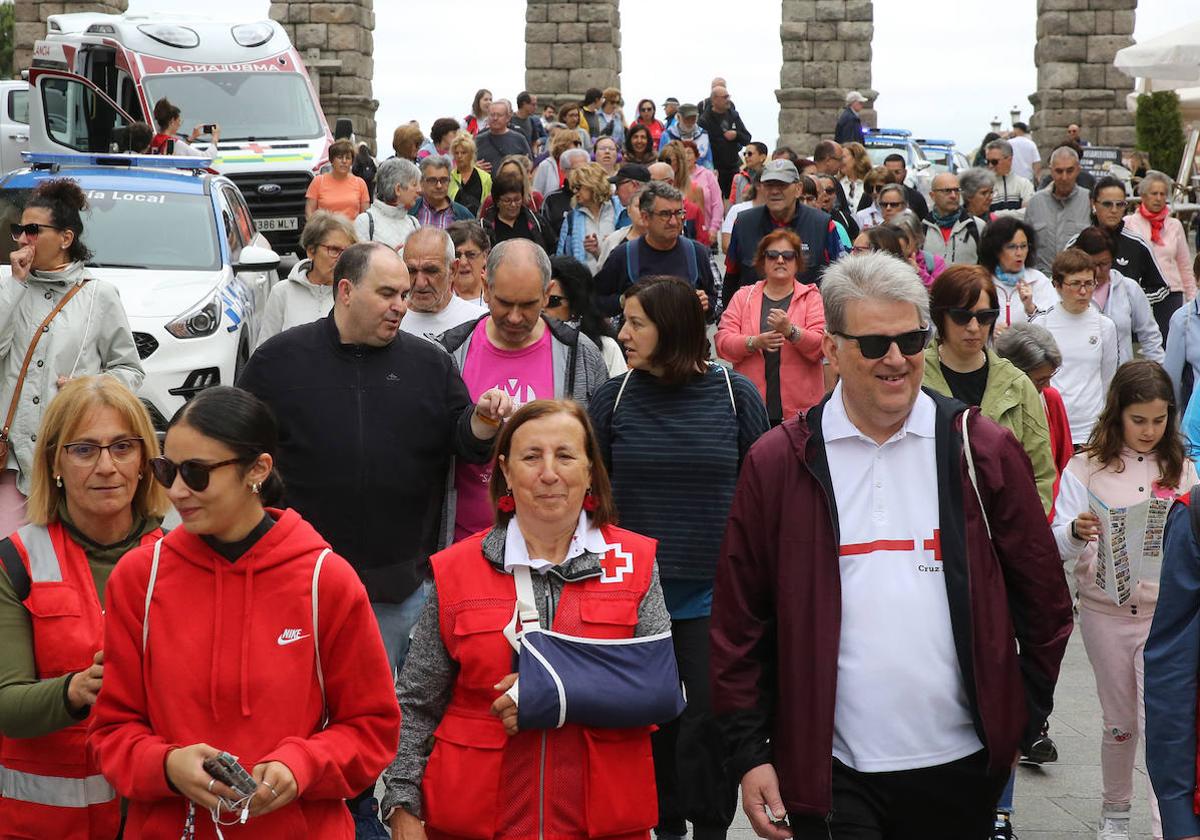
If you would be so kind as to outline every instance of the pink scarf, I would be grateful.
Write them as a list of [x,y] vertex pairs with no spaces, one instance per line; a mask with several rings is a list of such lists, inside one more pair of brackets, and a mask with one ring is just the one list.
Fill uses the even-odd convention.
[[1141,216],[1148,221],[1150,225],[1152,242],[1159,245],[1163,244],[1161,233],[1166,219],[1169,214],[1170,210],[1169,206],[1165,206],[1162,210],[1157,213],[1148,212],[1143,203],[1138,209]]

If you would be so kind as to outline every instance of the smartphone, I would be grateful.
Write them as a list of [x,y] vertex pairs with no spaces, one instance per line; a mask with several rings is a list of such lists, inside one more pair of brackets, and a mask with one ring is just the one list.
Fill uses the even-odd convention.
[[779,827],[787,827],[789,824],[786,815],[782,820],[777,820],[768,805],[764,803],[763,806],[764,813],[768,821],[772,826]]
[[257,789],[258,784],[239,762],[237,758],[226,752],[221,752],[202,761],[202,767],[210,776],[228,786],[242,796],[252,796]]
[[201,127],[202,133],[207,134],[212,134],[217,127],[217,124],[203,124]]

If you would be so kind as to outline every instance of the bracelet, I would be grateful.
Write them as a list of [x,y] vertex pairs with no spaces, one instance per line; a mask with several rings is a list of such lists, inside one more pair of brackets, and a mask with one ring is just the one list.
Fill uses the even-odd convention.
[[793,323],[790,330],[787,338],[789,342],[794,342],[800,337],[801,331],[799,327]]
[[1077,521],[1072,519],[1070,527],[1070,533],[1073,538],[1077,541],[1083,541],[1083,538],[1079,534],[1077,530]]
[[499,427],[501,423],[500,419],[486,416],[482,414],[476,409],[474,413],[475,418],[486,425],[493,427]]
[[749,352],[753,352],[756,348],[755,347],[755,336],[747,336],[745,343],[746,350]]

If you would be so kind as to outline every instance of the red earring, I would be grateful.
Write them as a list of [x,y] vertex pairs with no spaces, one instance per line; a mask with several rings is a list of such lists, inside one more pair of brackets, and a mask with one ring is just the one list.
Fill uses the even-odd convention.
[[586,493],[582,505],[584,511],[593,512],[598,508],[598,501],[590,489]]
[[497,507],[499,511],[506,513],[513,513],[515,510],[515,500],[510,491],[500,498],[497,502]]

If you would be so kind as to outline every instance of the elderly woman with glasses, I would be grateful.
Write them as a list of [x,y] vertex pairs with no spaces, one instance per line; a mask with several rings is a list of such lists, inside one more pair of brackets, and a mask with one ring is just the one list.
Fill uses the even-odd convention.
[[[506,155],[501,161],[492,174],[493,180],[503,173],[515,174],[521,178],[523,185],[522,192],[524,205],[531,211],[539,214],[542,210],[544,199],[543,194],[533,189],[532,184],[531,162],[528,156],[522,154]],[[478,209],[478,214],[481,218],[489,213],[493,206],[494,200],[490,192],[484,199],[482,204]]]
[[739,289],[732,297],[721,318],[716,338],[717,352],[756,385],[765,403],[770,424],[776,425],[815,405],[824,395],[824,386],[821,343],[825,322],[823,306],[817,286],[799,281],[804,265],[801,240],[792,230],[783,228],[762,237],[755,256],[755,266],[763,279]]
[[[307,222],[301,234],[300,244],[307,256],[295,264],[287,277],[272,288],[263,315],[256,346],[260,346],[269,339],[290,328],[324,318],[332,308],[334,296],[334,266],[344,250],[359,241],[355,229],[341,216],[325,211],[317,211]],[[408,167],[417,168],[411,162],[403,161]],[[394,159],[389,159],[385,165],[394,163]]]
[[40,424],[32,472],[28,523],[0,542],[0,734],[0,772],[6,780],[0,802],[0,835],[7,837],[59,837],[80,840],[110,840],[118,834],[120,811],[117,794],[101,775],[96,758],[86,747],[88,716],[104,681],[104,599],[106,583],[123,553],[161,537],[160,522],[169,504],[152,477],[149,462],[159,451],[149,414],[136,396],[112,376],[88,376],[68,382],[50,404]]
[[1036,252],[1037,239],[1033,228],[1021,219],[1011,216],[1001,216],[986,227],[979,243],[979,263],[991,273],[998,297],[1000,311],[995,334],[1000,334],[1014,323],[1026,321],[1039,311],[1046,310],[1055,304],[1058,298],[1048,278],[1032,266]]
[[456,267],[453,282],[454,293],[464,299],[486,307],[484,288],[486,281],[486,261],[491,248],[491,240],[479,222],[468,220],[451,223],[447,229],[455,248]]
[[1053,487],[1057,476],[1054,464],[1045,412],[1032,381],[1020,370],[990,349],[991,335],[1000,311],[994,284],[987,270],[977,265],[952,265],[939,275],[930,288],[931,317],[937,330],[935,340],[925,351],[924,384],[933,390],[980,408],[982,413],[1011,431],[1029,456],[1040,497],[1048,515],[1051,508]]
[[515,172],[507,171],[496,176],[492,182],[491,204],[483,213],[480,223],[488,235],[493,245],[514,238],[529,239],[548,251],[553,246],[553,234],[545,220],[526,205],[523,178]]
[[[295,510],[274,507],[284,488],[274,466],[279,431],[269,407],[248,392],[218,385],[201,392],[176,413],[167,430],[163,456],[150,461],[150,470],[182,518],[182,525],[152,545],[143,545],[126,554],[113,572],[106,589],[104,687],[92,712],[88,741],[105,776],[128,802],[125,837],[214,836],[209,820],[226,826],[227,835],[279,840],[303,836],[352,840],[356,830],[345,801],[373,783],[394,754],[400,718],[387,657],[367,595],[357,574]],[[245,788],[230,786],[205,764],[224,750],[250,775]]]
[[994,218],[991,209],[995,188],[995,175],[987,169],[980,167],[972,167],[959,173],[962,204],[967,214],[989,221]]
[[1073,444],[1077,447],[1085,445],[1104,406],[1109,387],[1118,366],[1119,344],[1117,329],[1113,321],[1092,304],[1097,284],[1092,256],[1077,248],[1068,248],[1057,256],[1052,265],[1052,283],[1061,300],[1045,312],[1038,312],[1033,320],[1053,334],[1064,361],[1051,382],[1062,396],[1067,410]]
[[[1141,237],[1142,243],[1148,243],[1170,292],[1159,301],[1153,301],[1156,319],[1164,336],[1168,336],[1169,318],[1185,301],[1195,297],[1197,288],[1185,231],[1180,221],[1170,215],[1171,209],[1168,202],[1174,188],[1173,179],[1161,172],[1153,170],[1147,172],[1137,188],[1142,200],[1136,212],[1124,218],[1128,231]],[[1122,260],[1130,260],[1130,254],[1120,253]],[[1141,283],[1143,289],[1150,293],[1145,283]],[[1130,249],[1122,239],[1122,248]]]

